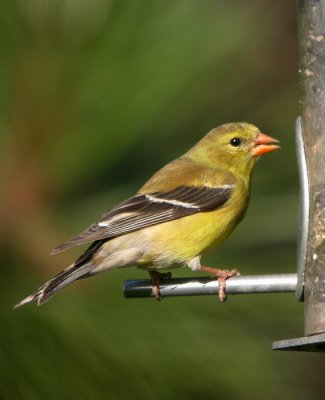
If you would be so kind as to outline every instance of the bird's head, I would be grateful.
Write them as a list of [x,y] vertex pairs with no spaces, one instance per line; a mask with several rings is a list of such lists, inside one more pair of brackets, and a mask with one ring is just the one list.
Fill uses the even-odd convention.
[[250,174],[258,158],[263,154],[280,148],[278,140],[271,137],[260,132],[258,128],[253,125],[246,123],[229,123],[218,127],[212,130],[196,145],[186,154],[198,162],[203,163],[212,167],[226,169],[231,172],[237,174],[242,174],[246,176]]

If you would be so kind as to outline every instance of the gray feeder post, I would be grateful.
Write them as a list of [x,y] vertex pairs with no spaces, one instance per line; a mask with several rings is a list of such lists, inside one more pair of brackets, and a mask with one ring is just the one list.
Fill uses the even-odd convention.
[[307,336],[325,332],[325,1],[299,1],[300,71],[302,98],[301,110],[302,116],[302,127],[305,146],[306,158],[309,175],[309,197],[310,201],[308,239],[306,260],[304,298],[305,312],[305,335]]
[[[325,0],[298,0],[298,9],[299,42],[300,54],[301,108],[301,127],[298,126],[298,141],[302,139],[306,160],[306,167],[308,175],[305,184],[308,189],[307,193],[302,192],[302,205],[310,204],[305,221],[301,221],[301,226],[305,225],[302,233],[302,240],[298,245],[298,283],[297,294],[303,295],[305,320],[305,337],[295,339],[279,341],[273,344],[273,349],[287,350],[325,351]],[[304,289],[299,292],[299,283],[304,280]],[[304,243],[304,234],[307,238]],[[299,130],[302,135],[300,139]]]

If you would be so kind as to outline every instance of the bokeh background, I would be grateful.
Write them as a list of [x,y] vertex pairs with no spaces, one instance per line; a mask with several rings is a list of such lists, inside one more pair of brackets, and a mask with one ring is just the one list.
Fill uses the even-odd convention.
[[[0,283],[0,400],[75,399],[275,399],[324,399],[323,358],[319,354],[277,353],[271,351],[272,340],[301,336],[303,332],[303,305],[291,294],[232,296],[226,304],[221,304],[213,297],[166,299],[159,303],[151,299],[125,300],[122,293],[122,280],[147,277],[137,269],[127,269],[76,283],[41,308],[31,305],[12,311],[11,306],[80,255],[80,248],[52,258],[48,255],[52,247],[82,230],[113,205],[131,195],[158,168],[185,151],[213,127],[229,121],[246,121],[256,124],[264,132],[281,139],[282,151],[263,157],[254,174],[251,204],[246,218],[223,247],[206,257],[206,262],[218,266],[237,266],[243,274],[294,272],[296,260],[296,224],[298,204],[298,184],[294,145],[294,123],[299,111],[299,94],[296,13],[295,2],[256,0],[136,0],[4,0],[0,12],[0,185],[1,278]],[[178,270],[173,276],[191,276],[190,270]]]

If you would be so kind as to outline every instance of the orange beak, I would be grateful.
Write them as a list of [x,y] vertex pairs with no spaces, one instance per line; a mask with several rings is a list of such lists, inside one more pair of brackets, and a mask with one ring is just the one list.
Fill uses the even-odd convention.
[[252,156],[259,156],[268,152],[279,149],[281,147],[273,143],[278,143],[280,142],[276,139],[271,137],[265,134],[259,133],[255,139],[253,140],[252,145],[251,152]]

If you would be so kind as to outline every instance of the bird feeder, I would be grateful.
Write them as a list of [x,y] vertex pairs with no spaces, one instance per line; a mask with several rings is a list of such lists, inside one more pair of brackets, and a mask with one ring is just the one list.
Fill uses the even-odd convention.
[[297,127],[298,160],[301,166],[301,206],[300,239],[298,243],[298,282],[297,291],[298,299],[304,301],[305,329],[305,337],[275,342],[273,348],[277,349],[321,351],[325,352],[325,151],[325,12],[325,0],[300,0],[298,3],[300,62],[301,96],[301,119],[298,120]]
[[[300,181],[300,202],[299,227],[297,245],[297,273],[283,274],[234,277],[226,281],[226,290],[227,294],[286,292],[295,292],[298,301],[304,302],[304,337],[273,342],[273,350],[292,350],[325,352],[325,0],[298,0],[298,15],[300,58],[301,101],[301,115],[296,122],[296,146],[297,158]],[[213,295],[218,293],[218,282],[209,278],[183,278],[164,280],[159,287],[163,297],[174,296]],[[124,282],[124,293],[126,298],[145,297],[151,297],[151,280],[129,280]]]

